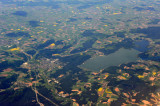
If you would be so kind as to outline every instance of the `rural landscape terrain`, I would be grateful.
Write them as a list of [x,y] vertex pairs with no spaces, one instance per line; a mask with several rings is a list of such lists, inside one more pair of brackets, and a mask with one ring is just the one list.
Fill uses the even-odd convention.
[[0,0],[0,106],[132,106],[156,106],[160,105],[160,0]]

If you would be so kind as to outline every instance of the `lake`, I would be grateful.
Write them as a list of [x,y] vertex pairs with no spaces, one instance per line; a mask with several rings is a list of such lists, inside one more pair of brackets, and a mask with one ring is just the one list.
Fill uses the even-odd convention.
[[105,68],[112,66],[117,66],[121,64],[132,62],[136,62],[139,59],[137,55],[140,53],[140,52],[134,49],[128,49],[120,48],[120,49],[113,53],[106,56],[97,56],[90,59],[89,59],[79,66],[81,68],[86,69],[90,71],[98,71]]

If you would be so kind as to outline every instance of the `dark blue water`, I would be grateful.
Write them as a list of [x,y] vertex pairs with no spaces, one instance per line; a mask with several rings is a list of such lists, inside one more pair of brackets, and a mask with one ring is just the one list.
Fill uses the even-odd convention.
[[141,41],[136,41],[135,44],[134,50],[135,49],[141,52],[145,52],[149,50],[151,48],[148,48],[149,44],[149,41],[147,40],[139,40]]
[[131,30],[130,32],[133,33],[142,33],[148,36],[145,37],[153,39],[160,39],[159,32],[160,34],[160,27],[147,27],[149,28],[145,28],[141,29],[141,28]]
[[11,37],[18,37],[22,36],[26,37],[30,37],[30,34],[28,32],[24,32],[20,31],[18,32],[14,32],[6,34],[6,36]]
[[24,11],[17,11],[13,13],[13,15],[26,17],[28,13]]

